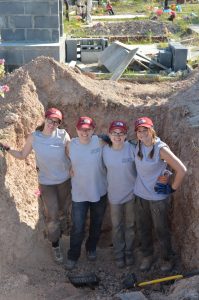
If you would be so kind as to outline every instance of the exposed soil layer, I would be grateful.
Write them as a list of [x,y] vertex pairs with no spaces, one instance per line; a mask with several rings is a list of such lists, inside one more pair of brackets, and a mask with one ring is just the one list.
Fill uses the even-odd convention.
[[[170,215],[173,243],[178,258],[174,272],[199,268],[199,226],[198,222],[199,210],[198,194],[199,190],[199,129],[199,72],[197,68],[189,77],[183,80],[167,83],[156,83],[144,84],[125,82],[117,82],[95,80],[89,77],[46,57],[40,57],[3,78],[11,90],[4,99],[0,98],[1,115],[0,124],[0,139],[15,148],[20,149],[24,143],[26,136],[42,121],[44,110],[50,106],[56,106],[64,112],[64,120],[63,127],[67,129],[71,136],[75,136],[75,123],[80,115],[88,115],[94,118],[97,124],[97,133],[106,132],[110,121],[116,118],[124,119],[130,124],[129,139],[134,137],[132,122],[139,116],[146,115],[152,118],[157,132],[188,168],[188,173],[182,186],[174,195]],[[43,222],[38,199],[35,194],[38,185],[33,153],[24,161],[16,160],[7,154],[0,153],[0,187],[1,191],[0,212],[0,238],[1,242],[0,253],[1,259],[0,282],[0,299],[47,299],[51,300],[78,299],[113,299],[113,295],[123,290],[121,284],[122,280],[127,273],[135,271],[138,276],[139,280],[150,279],[166,275],[160,273],[158,267],[160,262],[156,261],[150,273],[139,274],[138,270],[140,259],[139,252],[135,251],[135,265],[121,271],[115,267],[112,254],[109,215],[108,211],[103,227],[103,231],[98,251],[98,259],[96,263],[88,263],[83,249],[78,268],[75,272],[95,271],[102,280],[98,288],[93,291],[89,289],[76,289],[69,283],[63,268],[53,263],[48,243],[43,236]],[[149,288],[145,292],[146,298],[155,299],[154,290],[159,293],[163,292],[168,294],[173,292],[167,285]],[[67,236],[62,240],[65,256],[67,252],[69,240]]]

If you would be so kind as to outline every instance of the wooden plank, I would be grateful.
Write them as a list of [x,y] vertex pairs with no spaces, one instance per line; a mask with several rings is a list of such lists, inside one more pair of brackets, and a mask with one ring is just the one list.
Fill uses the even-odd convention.
[[143,58],[156,65],[165,70],[169,69],[156,61],[147,57],[148,56],[142,55],[144,54],[137,53],[137,55]]
[[150,68],[145,65],[145,64],[140,61],[136,59],[133,60],[139,64],[139,65],[148,70],[152,70]]

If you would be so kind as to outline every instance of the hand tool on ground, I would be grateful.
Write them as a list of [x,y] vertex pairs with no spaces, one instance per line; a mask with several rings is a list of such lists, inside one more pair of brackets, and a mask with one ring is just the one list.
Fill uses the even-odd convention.
[[153,284],[161,283],[163,282],[175,280],[187,278],[197,275],[199,275],[199,270],[195,270],[190,272],[182,274],[178,274],[165,277],[151,280],[142,282],[138,282],[135,274],[134,273],[127,275],[128,276],[124,279],[123,284],[124,288],[129,288],[142,287]]

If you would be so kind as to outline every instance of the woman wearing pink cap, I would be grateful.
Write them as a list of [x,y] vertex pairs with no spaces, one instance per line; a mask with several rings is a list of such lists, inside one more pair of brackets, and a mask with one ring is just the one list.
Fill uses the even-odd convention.
[[126,123],[120,120],[116,120],[111,123],[109,127],[109,136],[112,143],[111,146],[105,145],[103,149],[103,159],[107,170],[108,192],[108,197],[110,204],[112,227],[112,237],[115,262],[118,268],[122,268],[126,265],[131,265],[134,263],[133,256],[133,251],[135,234],[134,203],[134,188],[136,176],[136,172],[134,158],[135,145],[131,144],[126,140],[128,128]]
[[72,227],[70,237],[70,248],[68,252],[68,259],[65,266],[68,270],[73,269],[76,265],[81,253],[81,247],[84,239],[86,222],[88,211],[90,211],[90,220],[89,235],[86,241],[85,246],[88,260],[93,261],[97,258],[96,247],[100,236],[101,228],[106,206],[107,200],[106,196],[107,190],[106,171],[102,161],[102,150],[103,144],[101,139],[96,135],[94,135],[95,123],[90,117],[84,116],[86,117],[80,117],[76,125],[76,129],[78,137],[72,139],[68,144],[68,153],[72,166],[72,175],[71,179],[72,187]]
[[[152,234],[152,228],[153,226],[160,245],[160,252],[162,260],[161,270],[165,272],[172,269],[174,262],[172,258],[173,251],[172,251],[170,234],[167,220],[168,204],[170,194],[174,193],[181,183],[186,173],[186,168],[182,162],[175,155],[169,148],[168,145],[163,142],[158,138],[154,129],[152,120],[147,117],[140,117],[135,122],[135,130],[138,142],[135,152],[135,160],[137,175],[134,192],[136,196],[136,221],[141,242],[141,250],[143,255],[143,259],[139,269],[143,271],[149,270],[154,260],[153,256],[154,252],[154,248]],[[167,165],[174,171],[175,175],[170,185],[170,178],[166,183],[164,179],[161,183],[163,177],[161,176],[172,173],[167,169]]]
[[63,232],[66,228],[66,222],[67,208],[69,204],[71,187],[70,186],[70,176],[69,171],[70,167],[70,163],[66,155],[66,145],[70,138],[67,132],[63,129],[59,128],[63,117],[61,111],[55,108],[51,108],[46,111],[44,121],[42,125],[38,126],[34,132],[29,135],[23,148],[20,152],[7,146],[0,144],[0,149],[5,150],[14,157],[18,159],[25,159],[34,149],[35,154],[39,185],[47,229],[47,235],[52,247],[52,253],[55,261],[59,263],[63,263],[63,256],[60,247],[60,239]]

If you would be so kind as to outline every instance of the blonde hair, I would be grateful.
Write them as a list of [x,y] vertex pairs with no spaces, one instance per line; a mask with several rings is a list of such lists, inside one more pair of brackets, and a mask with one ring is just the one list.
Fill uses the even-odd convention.
[[[152,149],[149,154],[149,156],[152,160],[154,154],[155,148],[154,149],[155,142],[157,135],[154,129],[152,127],[147,129],[150,131],[152,138],[152,145],[153,145]],[[143,159],[143,155],[141,147],[141,142],[139,139],[138,144],[138,154],[137,154],[141,161]]]

